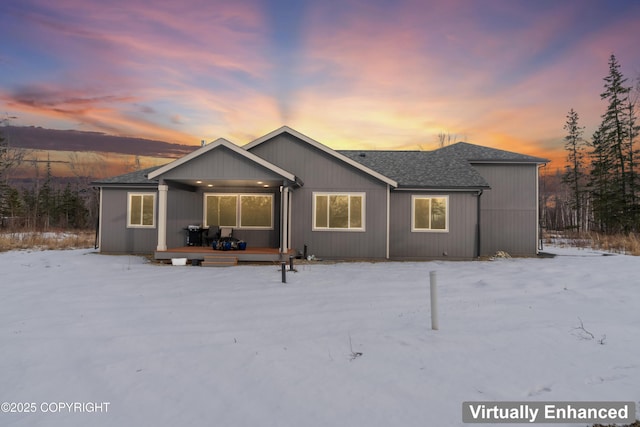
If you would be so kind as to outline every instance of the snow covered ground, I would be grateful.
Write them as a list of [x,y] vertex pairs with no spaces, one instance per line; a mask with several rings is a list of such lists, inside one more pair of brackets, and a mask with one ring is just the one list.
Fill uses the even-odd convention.
[[[640,402],[640,258],[620,255],[608,256],[588,250],[550,248],[560,256],[552,259],[507,259],[488,262],[354,263],[299,265],[283,285],[276,266],[242,266],[220,269],[154,265],[139,257],[98,255],[89,250],[16,252],[0,253],[0,402],[24,403],[33,413],[0,413],[1,426],[462,426],[462,401],[516,401],[619,400]],[[429,271],[438,271],[440,331],[430,329]],[[61,408],[56,402],[83,403],[72,410]],[[101,411],[89,412],[93,403],[109,402]]]

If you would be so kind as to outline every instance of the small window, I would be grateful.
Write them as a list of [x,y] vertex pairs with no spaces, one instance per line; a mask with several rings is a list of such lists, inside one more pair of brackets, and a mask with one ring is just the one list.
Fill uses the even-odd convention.
[[349,193],[345,194],[331,193],[313,193],[313,230],[345,230],[364,231],[364,207],[365,193]]
[[240,228],[273,229],[273,194],[205,194],[205,207],[204,222],[206,227],[213,226]]
[[412,196],[412,231],[421,231],[444,232],[448,232],[448,196],[431,196],[427,197],[421,196]]
[[146,227],[151,228],[155,227],[155,193],[129,193],[128,202],[128,206],[127,227]]

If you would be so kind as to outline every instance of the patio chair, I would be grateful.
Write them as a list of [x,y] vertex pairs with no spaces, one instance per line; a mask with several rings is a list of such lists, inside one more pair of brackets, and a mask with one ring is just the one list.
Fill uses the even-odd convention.
[[220,236],[220,228],[217,226],[210,226],[203,234],[203,242],[205,246],[211,246],[214,240],[219,240]]
[[232,237],[233,229],[230,227],[220,227],[219,236],[219,238],[223,239],[224,238],[230,238]]

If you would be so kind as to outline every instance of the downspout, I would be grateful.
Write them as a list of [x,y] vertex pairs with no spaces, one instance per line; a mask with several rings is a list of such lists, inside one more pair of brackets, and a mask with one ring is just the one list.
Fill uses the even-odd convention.
[[477,213],[476,236],[476,257],[480,258],[481,254],[481,197],[483,193],[483,189],[479,189],[477,196]]
[[284,245],[285,247],[284,238],[285,217],[284,208],[285,210],[284,190],[284,183],[279,187],[280,193],[280,231],[279,236],[280,244],[279,251],[281,255],[284,251]]
[[541,202],[540,197],[540,174],[539,172],[541,167],[546,167],[546,163],[541,165],[537,165],[536,170],[536,202],[537,206],[536,213],[536,240],[537,244],[536,249],[536,255],[539,255],[540,251],[544,249],[543,246],[543,242],[541,238],[542,234],[541,233],[542,229],[541,218],[541,211],[544,207]]

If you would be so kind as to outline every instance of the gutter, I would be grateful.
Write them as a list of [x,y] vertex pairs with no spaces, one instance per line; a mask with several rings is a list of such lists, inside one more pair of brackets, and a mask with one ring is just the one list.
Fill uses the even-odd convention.
[[485,189],[490,189],[490,186],[478,186],[476,187],[449,187],[451,188],[443,187],[398,187],[393,190],[395,191],[402,191],[425,192],[481,192]]

